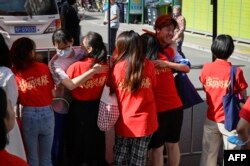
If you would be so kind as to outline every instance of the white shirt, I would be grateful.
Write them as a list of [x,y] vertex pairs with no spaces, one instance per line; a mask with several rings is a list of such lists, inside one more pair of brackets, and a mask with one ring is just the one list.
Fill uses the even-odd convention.
[[[11,101],[12,106],[15,107],[17,102],[18,94],[18,90],[14,74],[13,73],[9,68],[2,66],[0,68],[0,87],[1,87],[5,90],[7,98]],[[26,161],[26,155],[25,153],[23,144],[19,128],[16,121],[15,120],[14,128],[8,133],[9,143],[5,148],[9,153],[16,155],[20,157],[24,160]]]

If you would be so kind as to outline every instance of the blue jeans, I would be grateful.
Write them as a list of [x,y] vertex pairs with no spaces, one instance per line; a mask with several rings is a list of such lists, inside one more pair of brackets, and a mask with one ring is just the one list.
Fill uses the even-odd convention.
[[54,114],[51,106],[47,106],[43,107],[23,107],[22,112],[22,125],[24,141],[27,149],[27,156],[28,164],[31,166],[52,166],[51,155],[51,151],[53,139],[54,129]]
[[54,135],[53,143],[52,148],[52,160],[53,166],[59,166],[61,165],[63,161],[63,157],[64,145],[65,132],[65,128],[67,121],[68,114],[61,114],[54,111],[55,122]]

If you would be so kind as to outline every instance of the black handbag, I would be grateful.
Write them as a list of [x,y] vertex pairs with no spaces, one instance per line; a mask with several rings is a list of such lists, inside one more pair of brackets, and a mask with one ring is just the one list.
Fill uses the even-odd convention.
[[[197,104],[204,102],[202,98],[200,96],[196,89],[190,80],[186,73],[181,72],[177,72],[177,73],[174,79],[175,80],[175,84],[180,98],[181,98],[183,105],[183,109],[189,108]],[[173,58],[172,60],[169,55],[165,52],[165,54],[169,61],[173,62]],[[178,63],[180,63],[188,65],[188,63],[184,60],[180,62]]]
[[203,102],[203,100],[200,96],[196,89],[190,80],[186,73],[183,73],[179,72],[175,77],[175,84],[179,95],[182,101],[183,105],[183,109],[185,109],[191,107],[195,105]]

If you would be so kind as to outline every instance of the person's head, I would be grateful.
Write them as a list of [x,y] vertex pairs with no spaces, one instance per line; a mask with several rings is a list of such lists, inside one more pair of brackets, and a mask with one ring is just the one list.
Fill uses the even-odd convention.
[[177,16],[181,15],[181,6],[180,5],[177,5],[173,6],[173,17],[177,17]]
[[125,78],[124,82],[123,87],[126,88],[132,92],[134,92],[139,89],[140,86],[142,81],[142,77],[144,66],[144,61],[145,55],[144,57],[141,39],[140,35],[132,30],[130,31],[125,31],[118,35],[117,39],[116,40],[116,45],[117,57],[115,61],[115,63],[120,62],[118,61],[126,60],[127,64],[127,70],[125,74]]
[[141,35],[143,45],[143,49],[144,53],[145,54],[147,59],[154,60],[156,60],[158,56],[158,53],[160,48],[160,44],[158,40],[155,36],[155,35],[147,33],[145,33]]
[[66,57],[71,54],[72,50],[71,46],[73,45],[73,37],[65,30],[63,29],[59,29],[55,31],[52,36],[52,42],[54,46],[56,49],[58,55],[62,57]]
[[211,50],[213,54],[215,57],[220,59],[227,60],[232,54],[234,50],[234,43],[232,37],[229,35],[222,34],[218,36],[217,36],[213,42],[211,48]]
[[9,53],[9,49],[6,43],[2,34],[0,32],[0,66],[11,67],[11,62]]
[[173,11],[173,9],[171,5],[170,4],[167,8],[167,10],[168,12],[166,13],[172,15]]
[[0,150],[3,150],[8,142],[7,135],[7,134],[14,126],[15,119],[15,115],[10,103],[7,102],[7,97],[5,92],[1,87],[0,89]]
[[161,15],[157,18],[155,23],[154,28],[156,32],[156,36],[158,39],[162,47],[165,47],[172,43],[172,39],[174,35],[174,29],[176,28],[177,24],[176,20],[169,14],[163,14],[165,15]]
[[112,4],[116,4],[115,3],[116,0],[110,0],[111,5]]
[[26,69],[28,67],[35,61],[35,52],[36,46],[34,41],[26,37],[22,37],[22,38],[17,39],[12,45],[10,52],[10,54],[13,64],[14,67],[18,70]]
[[106,62],[107,58],[107,51],[101,35],[98,33],[90,31],[84,37],[83,35],[82,44],[82,49],[84,49],[89,57],[93,57],[95,59],[95,63],[102,63]]
[[76,0],[68,0],[66,1],[70,4],[68,5],[74,5],[76,2]]

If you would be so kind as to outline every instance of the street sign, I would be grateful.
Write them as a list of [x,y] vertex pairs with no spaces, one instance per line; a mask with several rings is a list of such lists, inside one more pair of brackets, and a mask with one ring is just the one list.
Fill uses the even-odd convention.
[[128,13],[133,14],[143,14],[143,0],[130,0],[130,5],[129,6],[130,12]]

